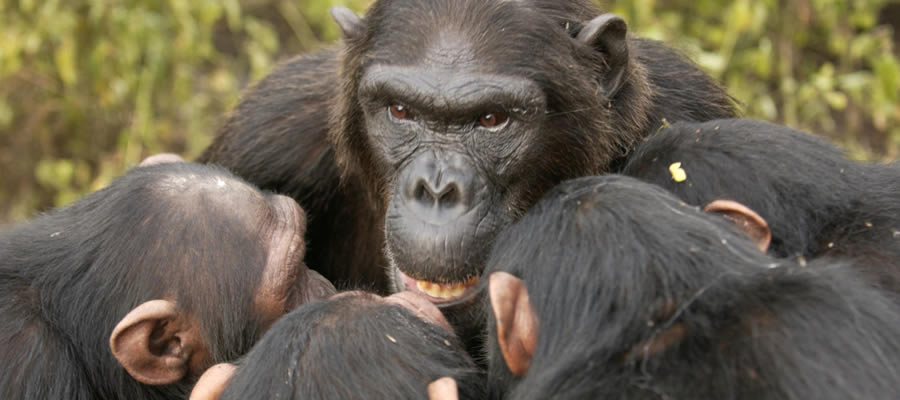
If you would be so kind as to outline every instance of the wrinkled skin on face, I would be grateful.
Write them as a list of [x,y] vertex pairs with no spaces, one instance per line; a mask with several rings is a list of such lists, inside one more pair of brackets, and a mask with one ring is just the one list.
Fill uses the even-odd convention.
[[545,0],[496,1],[376,0],[363,19],[340,7],[332,12],[344,35],[339,74],[340,89],[334,100],[328,134],[345,188],[360,188],[373,214],[383,218],[384,252],[393,291],[416,291],[438,305],[470,349],[478,348],[482,321],[477,304],[477,286],[488,254],[498,233],[522,216],[543,194],[565,179],[603,174],[619,167],[634,144],[668,120],[704,120],[736,113],[729,95],[695,65],[662,44],[628,36],[623,18],[596,10],[592,2]]
[[506,1],[460,0],[375,0],[363,19],[343,7],[331,11],[345,39],[330,49],[289,59],[248,91],[200,160],[226,167],[259,186],[293,196],[311,216],[308,264],[342,286],[385,292],[408,289],[426,295],[443,309],[461,337],[466,337],[453,320],[468,312],[474,284],[482,273],[485,256],[498,232],[520,217],[544,192],[565,179],[617,170],[636,141],[658,130],[665,121],[701,121],[735,116],[735,103],[717,83],[683,55],[661,43],[628,36],[625,20],[599,10],[593,0],[528,0]]
[[[443,3],[407,0],[376,2],[363,21],[341,11],[334,15],[348,37],[345,68],[357,67],[353,76],[359,81],[343,86],[346,94],[356,100],[343,106],[357,108],[344,122],[344,132],[360,132],[358,136],[342,135],[336,139],[338,147],[346,145],[358,151],[343,164],[358,163],[371,175],[373,192],[385,209],[386,252],[391,263],[390,274],[395,290],[413,290],[446,308],[466,302],[481,273],[485,259],[497,233],[523,213],[549,188],[568,177],[603,172],[625,137],[599,135],[612,129],[609,96],[622,86],[617,68],[596,69],[598,53],[593,44],[534,8],[508,2],[464,2]],[[620,55],[626,27],[616,16],[596,23],[607,33],[589,32],[590,41],[602,38],[606,56]],[[603,79],[603,72],[618,78]]]

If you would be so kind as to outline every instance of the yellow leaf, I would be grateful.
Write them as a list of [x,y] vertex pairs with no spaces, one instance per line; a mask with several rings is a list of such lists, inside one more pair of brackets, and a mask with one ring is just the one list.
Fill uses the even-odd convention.
[[63,40],[62,44],[55,50],[54,58],[59,76],[65,85],[70,86],[76,83],[78,77],[77,74],[75,48],[74,40],[68,38]]
[[685,170],[681,166],[682,162],[675,162],[669,166],[669,170],[671,174],[674,181],[679,182],[684,182],[687,178]]

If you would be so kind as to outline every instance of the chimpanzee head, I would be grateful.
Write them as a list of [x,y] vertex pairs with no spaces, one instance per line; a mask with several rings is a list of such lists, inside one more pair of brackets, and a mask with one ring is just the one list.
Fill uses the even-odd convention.
[[483,399],[485,395],[484,375],[463,350],[440,311],[424,297],[407,291],[385,298],[361,292],[343,293],[328,300],[309,304],[295,310],[279,320],[246,357],[236,365],[226,364],[211,368],[199,381],[191,396],[192,400],[265,398],[308,399],[400,399],[426,398],[428,384],[446,376],[457,381],[461,399]]
[[[686,326],[694,329],[711,322],[703,315],[733,304],[745,277],[768,268],[774,263],[724,219],[703,213],[695,207],[684,204],[660,188],[627,177],[607,176],[576,179],[557,186],[519,221],[501,234],[488,262],[489,298],[489,379],[494,391],[505,391],[517,385],[522,386],[516,393],[527,398],[588,398],[599,393],[613,394],[636,383],[627,379],[640,376],[640,365],[652,356],[679,344],[685,337]],[[689,324],[681,323],[684,311],[694,318]],[[691,331],[692,337],[702,341],[704,331]]]
[[[6,273],[15,273],[17,285],[0,292],[16,307],[32,310],[27,318],[39,334],[14,340],[23,346],[6,350],[6,361],[20,360],[29,377],[22,378],[20,394],[41,384],[72,393],[85,391],[104,398],[169,398],[184,394],[208,366],[243,355],[275,320],[296,306],[335,292],[330,283],[303,265],[305,217],[297,203],[286,197],[262,192],[225,171],[195,164],[162,161],[148,162],[70,206],[42,216],[3,235],[0,264]],[[28,349],[39,344],[44,355],[31,354]]]
[[362,179],[385,216],[386,247],[395,290],[409,289],[426,295],[444,308],[468,299],[497,233],[527,210],[545,191],[566,178],[599,173],[637,137],[645,124],[646,82],[640,66],[630,61],[626,22],[612,14],[599,15],[588,1],[378,0],[371,7],[363,20],[344,8],[332,11],[344,34],[345,48],[342,61],[340,92],[330,134],[345,179]]
[[[657,186],[626,177],[604,176],[577,179],[562,183],[498,238],[488,263],[489,311],[489,382],[492,392],[509,399],[593,399],[798,399],[891,398],[897,394],[897,367],[900,363],[897,298],[867,283],[853,266],[822,258],[804,266],[765,255],[759,242],[738,231],[747,228],[687,204]],[[735,207],[728,215],[741,212]]]

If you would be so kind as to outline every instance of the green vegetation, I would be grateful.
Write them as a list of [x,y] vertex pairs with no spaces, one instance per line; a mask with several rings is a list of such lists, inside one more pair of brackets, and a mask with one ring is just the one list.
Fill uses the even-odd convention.
[[893,0],[671,0],[616,1],[613,10],[623,15],[637,33],[643,36],[667,41],[685,50],[702,66],[726,85],[730,93],[740,101],[747,116],[783,123],[793,127],[826,135],[849,148],[856,158],[896,158],[900,153],[900,64],[896,40],[900,23],[900,1]]
[[[162,151],[176,152],[192,159],[210,142],[212,133],[236,101],[240,90],[266,73],[280,59],[335,41],[339,32],[328,16],[328,7],[339,3],[361,11],[370,0],[193,0],[189,1],[107,0],[0,0],[0,223],[20,220],[38,211],[63,204],[100,187],[145,156]],[[626,17],[635,33],[668,41],[685,50],[726,85],[743,104],[746,114],[829,135],[852,149],[856,157],[896,157],[900,152],[900,63],[890,23],[900,25],[900,6],[897,0],[627,0],[619,0],[610,8]]]

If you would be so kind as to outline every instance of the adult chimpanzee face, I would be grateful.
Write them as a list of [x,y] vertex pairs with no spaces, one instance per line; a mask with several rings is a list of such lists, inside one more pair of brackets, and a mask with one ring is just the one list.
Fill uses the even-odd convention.
[[484,257],[497,231],[512,219],[510,196],[507,186],[521,170],[521,152],[538,134],[545,109],[543,91],[529,79],[479,72],[476,64],[453,72],[454,62],[439,56],[455,46],[465,47],[460,38],[453,38],[438,45],[426,57],[437,62],[410,67],[386,65],[371,66],[363,77],[360,93],[366,107],[366,120],[372,146],[380,153],[394,178],[388,189],[388,206],[386,217],[387,248],[396,267],[396,285],[427,294],[433,301],[444,302],[460,298],[479,276]]
[[[535,202],[542,193],[564,178],[600,170],[607,160],[586,149],[591,138],[577,135],[576,129],[590,130],[591,123],[571,121],[572,112],[553,112],[567,104],[589,105],[599,102],[597,80],[572,78],[592,76],[577,56],[582,49],[569,32],[533,10],[506,2],[423,2],[411,1],[379,1],[366,16],[368,56],[361,62],[357,92],[364,142],[378,175],[385,208],[386,251],[391,262],[395,290],[412,290],[423,294],[436,303],[449,305],[465,299],[481,273],[495,235]],[[335,14],[347,34],[364,29],[351,15]],[[572,74],[556,76],[565,69]],[[391,9],[390,17],[380,14]]]

